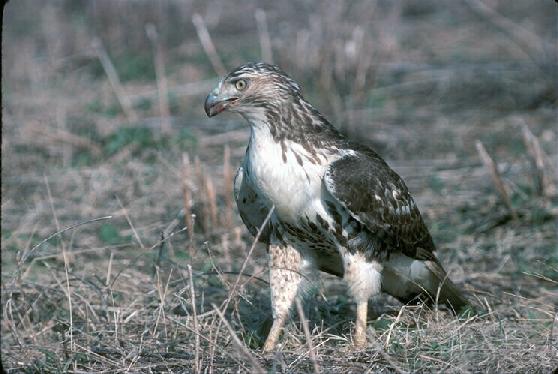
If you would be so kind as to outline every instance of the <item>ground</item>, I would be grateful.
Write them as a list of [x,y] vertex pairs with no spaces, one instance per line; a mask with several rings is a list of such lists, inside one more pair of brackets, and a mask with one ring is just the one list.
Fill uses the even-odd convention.
[[[558,367],[558,262],[556,172],[558,166],[557,127],[556,4],[499,1],[321,2],[116,2],[104,1],[10,2],[4,9],[2,60],[2,341],[2,366],[7,372],[240,372],[469,372],[551,372]],[[355,308],[342,281],[324,274],[308,293],[301,314],[294,311],[277,354],[263,355],[260,350],[271,316],[265,250],[245,231],[232,200],[232,177],[244,154],[249,129],[242,119],[231,115],[207,119],[202,102],[223,69],[268,57],[270,45],[272,59],[302,84],[305,96],[347,135],[374,147],[407,182],[439,248],[439,256],[454,281],[465,289],[479,313],[455,317],[441,309],[401,304],[385,295],[372,302],[368,324],[369,346],[358,352],[350,347]],[[478,155],[478,140],[497,165],[499,180]],[[212,37],[215,53],[208,44],[200,19]]]

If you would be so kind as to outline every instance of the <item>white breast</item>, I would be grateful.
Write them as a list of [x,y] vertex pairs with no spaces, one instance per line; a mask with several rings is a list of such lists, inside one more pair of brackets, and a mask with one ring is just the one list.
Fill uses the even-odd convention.
[[[285,140],[285,153],[280,143],[275,141],[266,126],[261,128],[253,128],[247,155],[244,163],[252,184],[271,204],[275,205],[275,212],[282,221],[295,223],[300,216],[306,214],[313,217],[317,208],[321,207],[321,182],[328,163],[325,159],[321,164],[311,163],[307,157],[311,157],[301,145]],[[298,162],[295,152],[302,161],[303,166]]]

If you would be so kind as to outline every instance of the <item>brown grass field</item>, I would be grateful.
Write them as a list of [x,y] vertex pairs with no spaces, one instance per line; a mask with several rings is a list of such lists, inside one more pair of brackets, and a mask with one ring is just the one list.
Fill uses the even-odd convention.
[[[4,372],[34,372],[341,373],[555,373],[558,367],[558,206],[557,177],[558,5],[553,1],[462,0],[443,3],[432,0],[392,1],[276,1],[19,0],[9,2],[3,10],[2,57],[2,139],[1,200],[2,296],[1,353]],[[208,120],[203,111],[203,100],[220,75],[241,63],[264,59],[278,64],[304,86],[305,96],[347,135],[374,147],[406,180],[436,241],[440,258],[454,281],[465,289],[479,313],[454,317],[442,308],[404,305],[385,295],[373,300],[368,323],[369,346],[360,352],[350,348],[355,309],[342,280],[322,275],[298,312],[294,310],[277,352],[266,356],[260,351],[271,317],[265,249],[254,243],[238,216],[232,196],[232,178],[244,154],[249,129],[239,116],[227,115]]]

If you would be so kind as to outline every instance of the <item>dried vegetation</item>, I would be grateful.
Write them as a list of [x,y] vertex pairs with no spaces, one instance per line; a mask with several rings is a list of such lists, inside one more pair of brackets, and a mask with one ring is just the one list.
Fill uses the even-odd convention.
[[[557,168],[556,87],[555,4],[475,0],[442,3],[431,1],[279,2],[179,1],[61,1],[8,3],[4,13],[2,91],[2,365],[7,372],[303,372],[346,373],[377,372],[552,372],[558,365],[558,264],[556,172]],[[201,100],[215,83],[215,76],[240,63],[261,58],[280,64],[304,85],[305,95],[347,134],[375,147],[408,182],[439,246],[439,255],[453,278],[466,289],[480,314],[458,318],[423,306],[403,306],[385,295],[374,303],[369,324],[370,345],[363,351],[351,351],[351,324],[355,309],[341,281],[324,275],[303,306],[297,306],[277,354],[263,356],[260,349],[270,318],[265,251],[247,234],[235,210],[231,190],[235,166],[240,162],[249,133],[239,118],[206,119]]]

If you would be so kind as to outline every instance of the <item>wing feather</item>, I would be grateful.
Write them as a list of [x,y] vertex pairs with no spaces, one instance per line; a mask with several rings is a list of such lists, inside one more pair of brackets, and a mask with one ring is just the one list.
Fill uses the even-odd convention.
[[[264,201],[254,190],[247,181],[248,179],[244,173],[244,167],[239,167],[234,180],[234,197],[237,203],[237,207],[242,220],[252,235],[255,237],[266,218],[269,211],[270,207],[266,205]],[[259,241],[265,243],[269,243],[271,228],[268,223],[260,235]]]
[[327,170],[324,176],[324,183],[328,192],[332,195],[337,202],[347,210],[349,214],[367,229],[371,236],[377,238],[373,243],[374,251],[389,255],[390,252],[398,251],[414,259],[437,261],[434,254],[435,248],[432,238],[407,187],[399,175],[388,166],[377,154],[370,150],[359,150],[332,163]]

